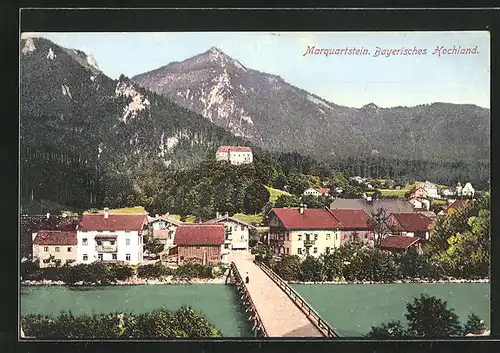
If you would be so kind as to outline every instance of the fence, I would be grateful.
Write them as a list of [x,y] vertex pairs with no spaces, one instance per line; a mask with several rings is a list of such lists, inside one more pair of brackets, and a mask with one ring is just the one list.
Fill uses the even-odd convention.
[[330,326],[295,290],[288,285],[288,283],[279,276],[272,270],[264,264],[259,262],[255,263],[279,286],[295,303],[299,307],[306,313],[311,321],[325,333],[327,337],[340,337],[337,331]]
[[231,270],[233,274],[236,278],[236,283],[241,285],[240,286],[243,290],[248,301],[251,309],[254,312],[255,316],[254,318],[256,322],[258,328],[260,332],[262,337],[268,337],[267,331],[266,331],[261,318],[260,317],[258,313],[255,305],[252,300],[244,283],[243,279],[240,274],[234,262],[231,262]]

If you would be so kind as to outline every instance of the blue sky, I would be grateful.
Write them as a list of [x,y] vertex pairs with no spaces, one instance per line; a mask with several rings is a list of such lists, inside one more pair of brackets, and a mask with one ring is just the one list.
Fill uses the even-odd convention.
[[[486,108],[490,108],[490,37],[487,31],[463,32],[232,32],[92,33],[23,33],[23,37],[44,37],[62,46],[81,50],[93,55],[102,71],[111,78],[118,78],[122,73],[129,77],[166,65],[173,61],[181,61],[205,51],[214,45],[249,68],[281,76],[287,82],[337,104],[357,108],[369,103],[374,103],[381,107],[408,106],[438,102],[473,104]],[[319,49],[366,48],[370,55],[305,55],[308,45]],[[377,47],[381,49],[427,49],[426,55],[373,56]],[[442,46],[446,49],[455,47],[470,48],[477,47],[477,55],[432,55],[436,48]]]

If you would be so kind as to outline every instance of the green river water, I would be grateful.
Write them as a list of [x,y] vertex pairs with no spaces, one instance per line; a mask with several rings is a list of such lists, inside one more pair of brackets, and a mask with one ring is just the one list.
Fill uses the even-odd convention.
[[[213,284],[194,284],[192,285],[150,285],[89,287],[72,289],[60,286],[21,286],[21,314],[57,314],[62,311],[72,310],[73,314],[111,312],[118,311],[140,313],[163,307],[175,310],[183,305],[190,305],[221,331],[224,337],[252,337],[250,328],[238,299],[235,287],[229,285]],[[471,311],[483,319],[489,328],[490,322],[490,284],[443,284],[335,285],[291,285],[306,301],[344,337],[358,337],[369,331],[371,326],[394,319],[404,322],[405,304],[421,293],[429,293],[447,301],[449,308],[453,308],[463,322]]]

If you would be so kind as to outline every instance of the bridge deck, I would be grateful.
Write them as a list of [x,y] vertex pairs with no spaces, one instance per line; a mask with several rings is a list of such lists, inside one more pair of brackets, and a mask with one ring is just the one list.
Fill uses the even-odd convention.
[[274,281],[256,265],[252,261],[250,254],[232,254],[229,260],[234,262],[238,270],[243,278],[249,275],[249,283],[245,285],[267,332],[270,337],[324,337],[321,331],[308,319],[306,315]]

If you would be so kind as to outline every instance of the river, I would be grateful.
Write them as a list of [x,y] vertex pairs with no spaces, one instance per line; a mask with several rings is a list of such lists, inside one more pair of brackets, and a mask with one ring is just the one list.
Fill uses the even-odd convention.
[[[112,312],[117,311],[138,313],[147,312],[163,306],[170,309],[176,309],[184,305],[190,305],[221,331],[223,337],[252,337],[251,331],[233,286],[218,284],[194,284],[190,285],[148,285],[69,288],[61,286],[21,286],[21,314],[57,314],[62,311],[71,310],[73,314]],[[447,283],[445,284],[402,284],[342,285],[292,285],[311,305],[327,321],[344,337],[358,337],[369,331],[371,326],[394,319],[404,322],[405,304],[421,293],[426,293],[448,301],[448,308],[454,308],[461,321],[466,320],[469,313],[473,312],[485,321],[490,328],[490,285],[482,283],[466,284]]]

